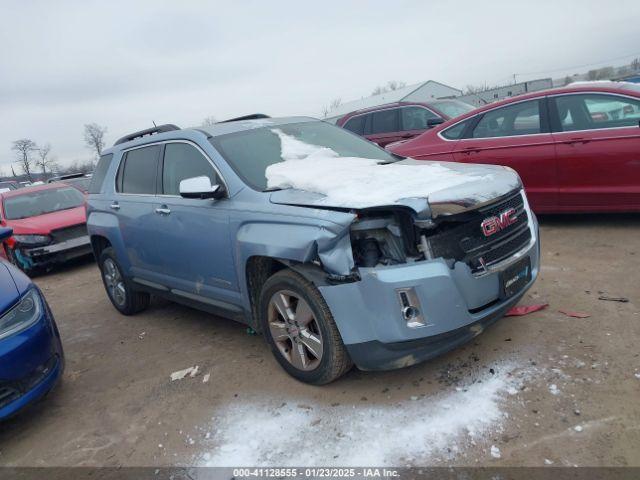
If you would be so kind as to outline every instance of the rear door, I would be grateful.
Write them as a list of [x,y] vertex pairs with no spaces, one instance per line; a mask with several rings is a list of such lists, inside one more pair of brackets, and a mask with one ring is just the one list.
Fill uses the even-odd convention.
[[383,147],[388,144],[402,139],[400,128],[400,121],[399,108],[389,108],[366,114],[365,133],[365,137],[369,140]]
[[522,101],[487,111],[476,119],[475,123],[456,144],[453,157],[459,162],[505,165],[517,171],[523,181],[531,206],[537,211],[552,211],[557,208],[557,167],[553,139],[549,129],[546,98]]
[[126,257],[130,266],[132,276],[147,278],[154,267],[153,239],[155,235],[152,214],[156,191],[156,180],[158,168],[160,149],[160,144],[132,149],[125,152],[119,166],[116,182],[116,191],[113,201],[109,206],[114,212],[118,218],[119,228],[123,241]]
[[152,213],[155,233],[153,237],[157,258],[154,274],[156,282],[176,290],[183,296],[194,295],[198,297],[215,298],[225,301],[237,298],[231,291],[238,288],[230,239],[228,204],[230,199],[189,199],[179,196],[179,185],[181,180],[201,176],[208,176],[212,184],[224,185],[224,181],[204,152],[195,144],[188,142],[165,143],[161,172],[158,181],[159,194]]
[[576,93],[550,97],[553,133],[558,160],[559,202],[563,209],[581,211],[634,210],[640,209],[640,99],[607,93]]

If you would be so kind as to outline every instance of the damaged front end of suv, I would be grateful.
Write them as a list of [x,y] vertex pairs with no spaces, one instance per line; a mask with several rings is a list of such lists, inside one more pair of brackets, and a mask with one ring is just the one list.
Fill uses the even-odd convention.
[[[520,299],[536,279],[539,267],[538,227],[517,174],[505,167],[445,164],[449,168],[473,175],[492,172],[493,182],[471,181],[458,187],[436,192],[428,198],[406,198],[393,204],[348,210],[354,217],[348,228],[349,245],[341,241],[330,252],[319,252],[322,266],[327,270],[326,283],[317,285],[331,310],[351,358],[358,367],[365,370],[393,369],[411,365],[437,356],[470,340],[499,318]],[[273,194],[271,201],[320,208],[339,209],[322,200],[303,201],[304,192],[284,190]],[[425,164],[408,158],[403,164]],[[346,264],[352,265],[348,271],[343,269]]]

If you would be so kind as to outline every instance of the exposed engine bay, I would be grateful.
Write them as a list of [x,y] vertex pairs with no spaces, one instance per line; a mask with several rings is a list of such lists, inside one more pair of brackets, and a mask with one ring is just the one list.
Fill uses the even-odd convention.
[[417,220],[409,209],[374,209],[358,212],[358,219],[351,225],[351,243],[356,267],[367,267],[386,266],[442,258],[451,266],[457,261],[465,262],[474,273],[482,273],[491,265],[509,257],[529,244],[532,238],[529,226],[529,214],[521,193],[517,192],[480,209],[427,220]]

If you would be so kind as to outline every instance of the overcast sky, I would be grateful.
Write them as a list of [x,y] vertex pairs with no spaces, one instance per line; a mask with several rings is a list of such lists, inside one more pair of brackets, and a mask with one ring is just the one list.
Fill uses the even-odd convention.
[[94,122],[108,127],[107,143],[128,132],[167,122],[192,127],[211,114],[219,119],[256,112],[277,116],[295,114],[319,116],[323,105],[339,96],[344,102],[369,95],[374,87],[393,79],[409,84],[432,79],[460,88],[470,84],[505,83],[517,72],[519,80],[548,76],[559,77],[572,72],[561,69],[640,53],[640,0],[593,1],[352,1],[257,1],[211,2],[153,0],[120,2],[64,1],[3,1],[0,24],[0,170],[6,174],[15,155],[10,149],[12,140],[27,137],[53,146],[52,154],[62,163],[90,158],[91,152],[83,145],[83,124]]

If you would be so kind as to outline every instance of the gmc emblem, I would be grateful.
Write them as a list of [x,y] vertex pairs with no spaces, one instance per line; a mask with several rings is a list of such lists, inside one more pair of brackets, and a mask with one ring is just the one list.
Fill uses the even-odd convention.
[[502,212],[498,216],[488,217],[482,221],[481,226],[484,235],[488,237],[504,229],[513,223],[517,222],[518,218],[516,215],[516,211],[513,207]]

